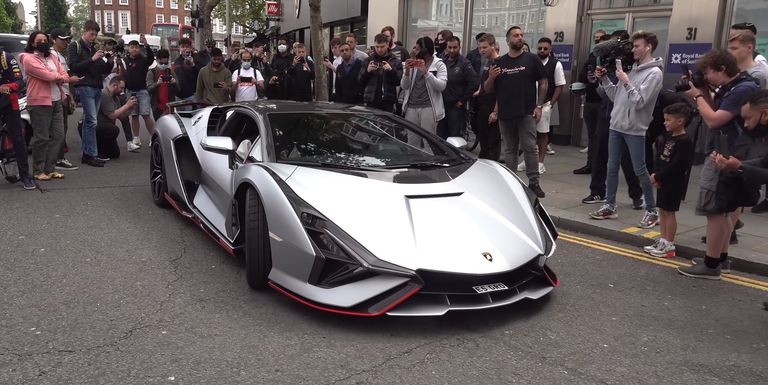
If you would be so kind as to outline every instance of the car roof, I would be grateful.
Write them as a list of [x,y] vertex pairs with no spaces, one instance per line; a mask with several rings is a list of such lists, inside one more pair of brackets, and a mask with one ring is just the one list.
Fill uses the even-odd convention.
[[329,102],[299,102],[284,100],[258,100],[256,101],[230,103],[222,105],[219,107],[239,106],[246,107],[258,113],[283,112],[292,113],[302,112],[309,113],[328,113],[332,112],[359,113],[367,113],[384,114],[381,110],[341,103]]

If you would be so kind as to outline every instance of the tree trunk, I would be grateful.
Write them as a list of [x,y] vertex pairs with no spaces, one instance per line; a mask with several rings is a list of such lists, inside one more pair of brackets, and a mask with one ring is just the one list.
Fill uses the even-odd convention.
[[314,59],[315,67],[315,99],[318,101],[328,101],[328,91],[327,70],[323,63],[323,59],[327,54],[326,42],[323,36],[323,24],[321,14],[321,0],[309,0],[310,14],[310,35],[312,50],[312,55]]
[[197,27],[199,30],[200,45],[201,49],[204,47],[206,42],[213,39],[212,17],[213,9],[219,4],[221,0],[199,0],[198,6],[199,5],[201,13],[201,19],[199,19]]

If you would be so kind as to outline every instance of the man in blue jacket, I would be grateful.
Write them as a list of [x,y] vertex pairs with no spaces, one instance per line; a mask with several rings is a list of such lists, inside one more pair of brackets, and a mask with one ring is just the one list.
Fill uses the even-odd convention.
[[462,56],[460,52],[461,46],[461,42],[458,37],[454,36],[448,39],[444,61],[447,67],[448,75],[447,87],[443,91],[443,100],[446,116],[446,118],[440,121],[437,131],[438,135],[444,138],[460,136],[466,127],[467,103],[479,86],[479,79],[469,60]]

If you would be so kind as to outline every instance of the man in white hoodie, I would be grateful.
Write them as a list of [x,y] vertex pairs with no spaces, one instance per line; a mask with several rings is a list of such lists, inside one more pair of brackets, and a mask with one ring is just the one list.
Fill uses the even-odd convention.
[[[404,118],[435,135],[438,122],[445,117],[445,113],[442,94],[447,84],[447,67],[441,59],[435,56],[434,43],[429,37],[422,37],[416,41],[412,51],[413,58],[406,60],[404,73],[401,79],[401,87],[405,94],[403,105]],[[409,133],[408,143],[417,147],[421,147],[421,138]],[[375,64],[371,61],[369,68]]]
[[663,58],[651,56],[658,45],[658,39],[654,33],[639,31],[632,36],[633,47],[632,51],[635,65],[629,75],[617,62],[616,75],[618,83],[614,84],[607,75],[606,68],[597,67],[594,74],[601,79],[600,87],[614,103],[611,116],[608,147],[609,151],[606,184],[606,203],[598,210],[589,214],[593,219],[614,219],[618,217],[616,205],[616,194],[618,186],[618,173],[623,151],[622,142],[626,143],[635,172],[641,184],[645,200],[645,214],[637,226],[650,229],[658,223],[659,218],[655,203],[654,190],[646,167],[645,152],[646,132],[650,123],[658,95],[662,87],[663,77],[662,68]]

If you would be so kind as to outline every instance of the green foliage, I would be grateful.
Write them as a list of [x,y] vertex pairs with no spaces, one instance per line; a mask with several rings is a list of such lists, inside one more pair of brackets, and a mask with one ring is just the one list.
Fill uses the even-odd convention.
[[80,28],[73,28],[73,39],[79,39],[81,36],[83,31],[81,26],[83,26],[87,20],[91,19],[90,9],[88,0],[70,0],[71,7],[70,10],[70,19],[71,25],[80,26]]
[[43,29],[48,32],[55,28],[62,28],[69,29],[70,25],[70,21],[67,15],[68,7],[66,0],[46,0],[41,2],[42,10],[42,15]]
[[11,0],[1,0],[2,2],[0,12],[0,32],[5,33],[21,34],[25,32],[23,29],[24,22],[17,17],[16,13],[17,5]]
[[[238,25],[242,27],[244,33],[254,33],[262,29],[265,24],[265,12],[266,0],[230,0],[230,20],[233,26]],[[222,0],[213,12],[213,17],[218,19],[224,22],[226,15],[226,4]]]

